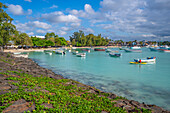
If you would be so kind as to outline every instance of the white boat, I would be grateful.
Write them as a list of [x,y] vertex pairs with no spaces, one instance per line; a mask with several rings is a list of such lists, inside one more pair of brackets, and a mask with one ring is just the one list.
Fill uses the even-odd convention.
[[125,52],[139,52],[139,53],[143,51],[139,49],[125,49]]
[[15,55],[21,54],[21,52],[14,52],[16,53],[12,53]]
[[140,60],[142,61],[141,62],[149,63],[152,62],[156,62],[156,57],[148,57],[145,59],[138,59],[134,59],[135,62],[140,62]]
[[44,52],[44,50],[35,50],[35,52]]
[[141,47],[135,46],[134,47],[130,47],[130,49],[141,49]]
[[105,49],[106,52],[111,52],[113,50],[109,49]]
[[85,57],[86,55],[86,53],[77,53],[76,56],[79,57]]
[[28,58],[28,55],[30,54],[17,54],[13,56],[15,57],[19,57]]

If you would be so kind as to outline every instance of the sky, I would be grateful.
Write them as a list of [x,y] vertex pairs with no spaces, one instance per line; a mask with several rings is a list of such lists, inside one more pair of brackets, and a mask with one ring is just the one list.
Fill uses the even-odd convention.
[[113,40],[118,40],[120,39],[125,41],[138,40],[170,41],[170,0],[1,0],[2,3],[8,6],[8,9],[5,11],[14,19],[13,23],[19,31],[26,33],[30,36],[44,36],[48,32],[53,32],[61,37],[63,37],[69,41],[69,36],[72,36],[74,32],[81,30],[87,35],[92,32],[95,35],[101,34],[103,37],[107,37]]

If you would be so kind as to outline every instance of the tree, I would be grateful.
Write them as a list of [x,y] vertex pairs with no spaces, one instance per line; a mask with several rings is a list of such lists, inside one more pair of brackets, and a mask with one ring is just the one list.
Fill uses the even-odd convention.
[[47,40],[49,40],[51,38],[55,38],[56,36],[54,32],[50,32],[52,33],[46,33],[45,38]]
[[74,38],[72,41],[72,45],[75,46],[76,44],[76,42]]
[[0,2],[0,43],[2,47],[2,52],[4,50],[4,46],[7,45],[7,44],[9,40],[11,36],[12,38],[12,36],[16,30],[16,28],[12,23],[13,19],[2,9],[6,9],[7,7],[8,6],[4,5]]

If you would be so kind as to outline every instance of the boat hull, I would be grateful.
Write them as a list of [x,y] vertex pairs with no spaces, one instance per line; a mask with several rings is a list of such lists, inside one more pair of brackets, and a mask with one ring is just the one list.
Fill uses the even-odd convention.
[[105,51],[105,49],[99,49],[95,48],[94,51]]
[[108,54],[112,57],[120,57],[122,55],[120,54],[110,54],[112,53]]
[[79,57],[85,57],[87,55],[84,53],[77,53],[76,56]]
[[125,52],[134,52],[141,53],[143,51],[141,50],[137,50],[125,49]]
[[170,50],[166,49],[160,49],[161,52],[170,52]]
[[128,62],[131,64],[148,64],[144,62],[138,63],[140,62]]
[[[156,59],[141,59],[141,62],[149,63],[150,62],[156,62]],[[134,59],[134,61],[139,62],[139,59]]]

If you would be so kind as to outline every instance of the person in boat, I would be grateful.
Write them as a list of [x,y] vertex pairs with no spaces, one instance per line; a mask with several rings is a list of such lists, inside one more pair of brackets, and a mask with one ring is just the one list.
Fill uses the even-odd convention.
[[139,63],[141,63],[141,59],[140,58]]

